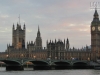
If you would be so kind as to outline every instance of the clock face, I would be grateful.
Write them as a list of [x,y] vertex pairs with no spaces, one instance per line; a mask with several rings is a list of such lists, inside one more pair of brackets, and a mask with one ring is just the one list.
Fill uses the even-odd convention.
[[98,31],[100,31],[100,26],[98,26]]
[[92,31],[96,30],[95,29],[95,27],[92,27]]

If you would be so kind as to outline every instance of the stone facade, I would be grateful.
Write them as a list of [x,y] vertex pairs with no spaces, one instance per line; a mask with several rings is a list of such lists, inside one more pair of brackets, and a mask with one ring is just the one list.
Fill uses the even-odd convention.
[[25,23],[23,28],[22,30],[21,25],[17,24],[16,30],[13,24],[12,33],[12,46],[16,49],[21,49],[25,48],[25,32],[26,28],[25,27]]
[[42,40],[40,30],[38,25],[38,27],[37,36],[34,43],[33,41],[27,42],[27,49],[25,46],[26,41],[25,39],[26,35],[25,34],[26,28],[24,23],[23,29],[22,29],[20,24],[17,24],[16,30],[13,24],[12,33],[12,45],[7,45],[7,50],[4,52],[0,53],[0,58],[24,58],[41,59],[55,59],[64,60],[62,59],[71,60],[93,60],[93,61],[100,57],[100,25],[99,16],[97,12],[97,10],[95,10],[93,21],[91,23],[91,28],[90,26],[91,32],[91,48],[90,48],[87,46],[83,48],[79,49],[74,48],[74,46],[71,50],[70,45],[68,37],[65,41],[65,38],[63,41],[60,39],[55,39],[55,41],[50,40],[48,43],[48,39],[46,45],[47,45],[44,49],[42,46]]
[[[47,46],[48,56],[46,57],[53,59],[64,60],[62,59],[71,60],[90,60],[91,58],[90,59],[91,52],[90,47],[89,49],[87,45],[85,48],[79,49],[75,49],[73,46],[73,49],[69,48],[69,42],[68,37],[65,43],[65,40],[63,41],[59,39],[57,42],[55,38],[55,42],[52,41],[51,43],[51,39],[49,43],[48,42],[47,40]],[[85,54],[85,58],[84,56]]]

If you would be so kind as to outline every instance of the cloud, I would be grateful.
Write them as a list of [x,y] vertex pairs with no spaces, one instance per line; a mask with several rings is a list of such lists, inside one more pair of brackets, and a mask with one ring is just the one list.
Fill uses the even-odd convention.
[[1,18],[8,18],[10,16],[6,15],[0,15]]
[[[15,27],[19,21],[18,17],[20,13],[20,21],[22,26],[23,26],[25,22],[26,28],[26,41],[30,41],[33,40],[34,42],[37,35],[38,25],[40,26],[41,35],[43,42],[43,46],[46,46],[46,40],[49,39],[53,39],[54,41],[55,37],[57,39],[61,38],[63,41],[64,37],[65,39],[68,37],[70,42],[70,46],[73,47],[73,46],[77,48],[81,48],[83,46],[90,45],[91,43],[90,39],[91,41],[90,26],[91,22],[93,19],[94,10],[91,10],[90,6],[90,2],[93,2],[93,0],[82,0],[84,1],[76,0],[40,0],[12,0],[8,1],[4,0],[1,2],[0,3],[0,41],[2,41],[3,45],[4,46],[0,45],[1,51],[4,51],[6,48],[6,44],[9,43],[11,44],[12,42],[12,26],[14,22]],[[98,0],[97,0],[98,2],[100,1]],[[97,12],[100,13],[100,11]]]

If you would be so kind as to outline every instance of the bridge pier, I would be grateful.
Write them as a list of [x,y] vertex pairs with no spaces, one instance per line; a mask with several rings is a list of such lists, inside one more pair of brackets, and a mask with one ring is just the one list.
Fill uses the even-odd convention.
[[89,69],[89,66],[88,66],[77,65],[72,67],[74,68],[72,69]]
[[13,71],[11,70],[16,71],[23,71],[24,69],[24,67],[22,66],[6,66],[6,71]]

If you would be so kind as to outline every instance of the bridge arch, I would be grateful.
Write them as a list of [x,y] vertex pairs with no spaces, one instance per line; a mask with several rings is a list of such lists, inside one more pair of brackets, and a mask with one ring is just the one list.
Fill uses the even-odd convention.
[[43,60],[28,60],[24,62],[23,65],[28,62],[32,62],[33,64],[33,69],[38,70],[42,70],[49,69],[49,63],[47,61]]
[[22,64],[18,61],[14,60],[10,60],[8,59],[6,60],[0,60],[0,61],[5,63],[6,65],[6,70],[24,70]]
[[84,61],[75,61],[77,62],[73,62],[73,69],[88,69],[88,63]]
[[55,69],[71,69],[71,65],[69,61],[59,60],[58,61],[54,61],[53,64],[55,65]]

